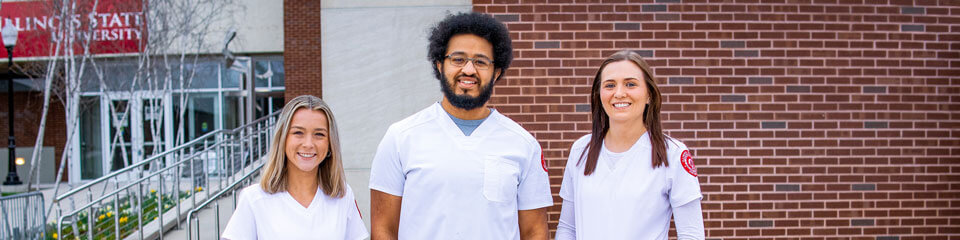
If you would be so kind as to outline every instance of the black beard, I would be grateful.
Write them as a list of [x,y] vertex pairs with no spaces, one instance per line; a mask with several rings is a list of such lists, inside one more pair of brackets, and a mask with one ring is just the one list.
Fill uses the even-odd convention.
[[[485,86],[480,86],[481,90],[480,94],[476,98],[465,94],[461,95],[456,94],[448,82],[445,75],[441,74],[440,84],[443,93],[447,100],[455,107],[466,110],[472,110],[484,106],[491,96],[493,90],[494,80]],[[479,85],[480,79],[475,77]],[[456,80],[451,83],[456,85]],[[462,76],[461,74],[456,77]]]

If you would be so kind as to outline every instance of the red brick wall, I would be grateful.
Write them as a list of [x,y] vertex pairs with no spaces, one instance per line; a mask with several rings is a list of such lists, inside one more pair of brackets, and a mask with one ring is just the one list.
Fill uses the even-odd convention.
[[284,70],[286,70],[284,100],[289,101],[297,96],[307,94],[322,97],[321,51],[321,1],[311,0],[284,0],[284,34],[283,38],[284,44]]
[[[42,116],[43,100],[43,92],[15,92],[14,107],[15,114],[14,123],[14,133],[17,147],[34,146],[37,136],[37,131],[39,127]],[[59,167],[59,161],[66,143],[66,128],[64,107],[60,101],[53,97],[50,102],[50,108],[48,111],[46,129],[43,141],[43,146],[49,146],[55,148],[55,166]],[[0,148],[6,149],[8,145],[9,127],[9,114],[6,89],[4,88],[2,93],[0,93],[0,140]],[[27,174],[26,170],[18,171],[21,181],[25,181]],[[62,181],[67,181],[68,169],[65,168]],[[0,176],[4,177],[8,174],[4,171]],[[1,161],[0,164],[7,164],[7,161]]]
[[[516,58],[506,80],[496,88],[492,104],[532,132],[540,140],[549,163],[554,194],[558,192],[569,147],[576,138],[588,133],[589,81],[603,58],[620,49],[634,49],[647,56],[665,97],[662,116],[668,134],[684,141],[691,148],[699,169],[707,238],[712,239],[762,239],[785,238],[824,239],[949,239],[960,239],[960,83],[960,5],[957,1],[912,0],[861,0],[736,1],[673,0],[617,1],[474,0],[474,11],[491,13],[511,28]],[[555,195],[556,206],[550,209],[550,227],[554,230],[561,200]]]

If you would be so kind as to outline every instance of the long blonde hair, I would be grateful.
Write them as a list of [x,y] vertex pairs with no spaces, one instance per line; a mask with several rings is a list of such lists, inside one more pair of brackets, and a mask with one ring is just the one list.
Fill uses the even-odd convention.
[[284,106],[277,122],[272,143],[269,149],[266,168],[262,172],[263,176],[260,181],[261,187],[264,191],[272,194],[279,192],[286,191],[288,182],[286,169],[287,157],[284,150],[286,146],[286,138],[294,112],[302,108],[323,112],[328,119],[329,155],[320,164],[317,179],[325,195],[339,198],[344,196],[346,191],[345,182],[345,175],[343,171],[337,124],[329,107],[322,99],[311,95],[302,95],[293,99]]

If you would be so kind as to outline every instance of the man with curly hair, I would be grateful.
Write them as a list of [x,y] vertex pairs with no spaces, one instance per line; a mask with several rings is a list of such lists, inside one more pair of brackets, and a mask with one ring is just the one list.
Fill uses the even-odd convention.
[[492,93],[495,83],[501,80],[512,59],[512,48],[509,32],[503,24],[488,15],[477,13],[463,13],[448,16],[431,30],[428,59],[432,64],[443,93],[443,100],[390,126],[380,144],[372,164],[370,180],[372,236],[374,240],[393,239],[547,239],[546,208],[552,205],[550,186],[539,143],[520,125],[486,105]]

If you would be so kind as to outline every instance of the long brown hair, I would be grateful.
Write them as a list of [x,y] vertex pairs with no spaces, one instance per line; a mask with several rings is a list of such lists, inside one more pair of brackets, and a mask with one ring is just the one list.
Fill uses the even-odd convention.
[[342,166],[342,158],[336,122],[328,105],[320,98],[309,95],[302,95],[293,99],[284,106],[277,122],[267,159],[268,163],[263,171],[263,176],[260,182],[261,187],[264,191],[272,194],[278,192],[286,191],[288,182],[286,169],[287,157],[284,150],[286,146],[286,138],[291,122],[293,114],[298,110],[302,108],[323,112],[328,119],[328,134],[329,144],[328,155],[320,164],[317,178],[324,193],[329,196],[339,198],[344,196],[346,191],[345,182],[345,176]]
[[643,123],[647,130],[652,146],[651,157],[653,169],[660,166],[668,166],[666,151],[665,135],[663,133],[660,118],[660,114],[662,99],[660,91],[656,84],[652,70],[643,58],[638,53],[628,50],[622,50],[611,55],[602,62],[593,80],[591,95],[590,99],[591,103],[592,127],[590,141],[587,146],[582,152],[578,164],[582,163],[585,157],[584,175],[589,175],[595,170],[604,138],[609,129],[609,118],[602,105],[600,97],[601,75],[604,69],[608,64],[621,61],[631,61],[642,69],[647,88],[650,96],[650,102],[645,106],[643,114]]

